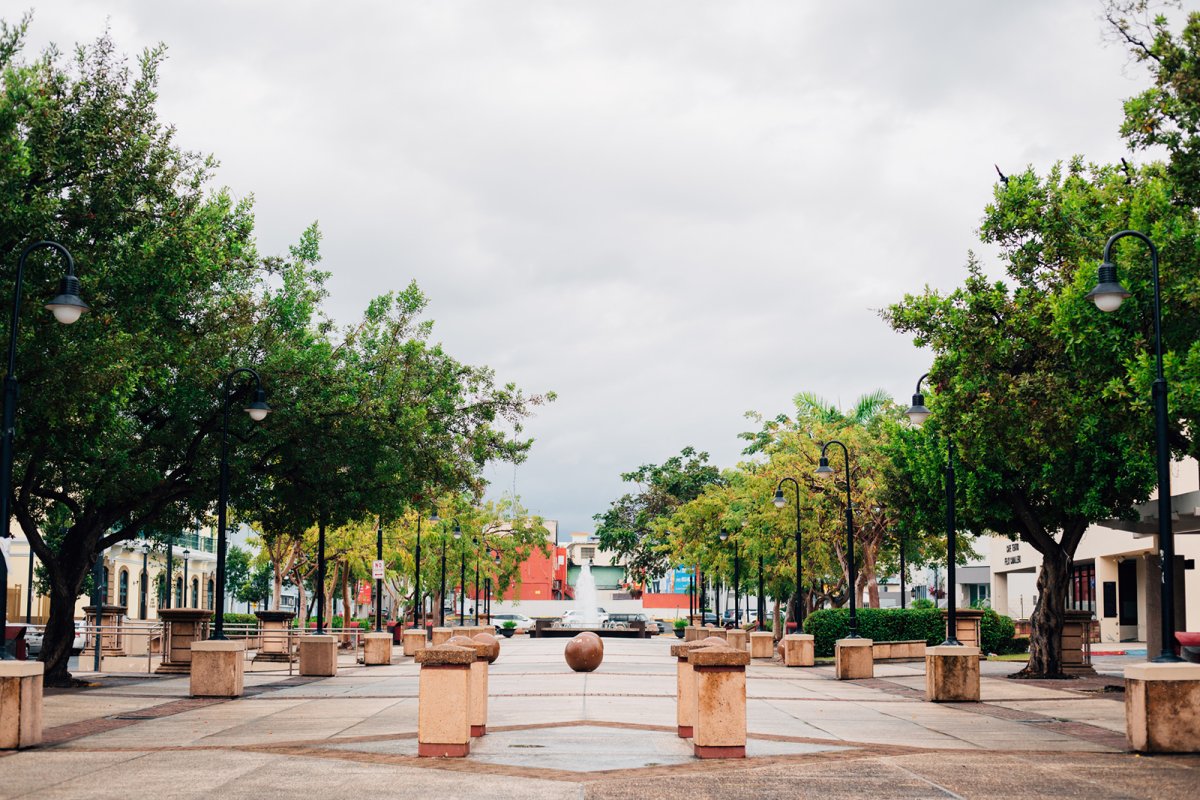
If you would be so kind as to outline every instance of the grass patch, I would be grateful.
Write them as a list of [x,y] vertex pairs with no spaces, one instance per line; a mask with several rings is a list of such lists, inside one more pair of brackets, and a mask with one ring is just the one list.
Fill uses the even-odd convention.
[[1029,657],[1027,653],[1022,653],[1018,654],[994,655],[988,655],[987,661],[1000,661],[1023,662],[1028,661]]

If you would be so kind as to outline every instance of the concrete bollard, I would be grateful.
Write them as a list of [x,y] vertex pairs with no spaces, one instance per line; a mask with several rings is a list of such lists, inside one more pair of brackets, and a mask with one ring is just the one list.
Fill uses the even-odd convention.
[[750,660],[749,652],[722,645],[692,649],[687,656],[693,671],[696,688],[696,710],[693,733],[694,755],[699,758],[745,758],[746,728],[746,683],[745,668]]
[[392,660],[393,635],[385,632],[374,632],[364,635],[364,665],[390,665]]
[[772,632],[767,631],[760,632],[751,632],[749,635],[751,657],[754,659],[771,659],[773,656],[774,645]]
[[299,641],[299,675],[304,676],[331,677],[337,675],[337,640],[335,636],[326,634],[301,637]]
[[426,648],[427,644],[426,634],[423,629],[407,629],[402,632],[403,651],[405,656],[415,656],[417,653]]
[[0,661],[0,750],[13,750],[33,747],[41,743],[43,731],[43,680],[44,666],[40,661]]
[[703,637],[702,628],[694,625],[685,626],[684,642],[690,642],[697,641]]
[[193,643],[191,649],[190,695],[194,697],[241,697],[244,691],[245,643],[239,640],[206,640]]
[[1127,735],[1131,748],[1139,752],[1162,753],[1200,753],[1200,663],[1140,663],[1125,668],[1125,700]]
[[873,679],[873,640],[864,638],[847,638],[838,640],[835,644],[835,676],[838,680]]
[[926,673],[926,700],[932,702],[978,702],[980,698],[980,648],[964,646],[937,646],[927,648],[925,657]]
[[789,634],[784,636],[782,640],[784,665],[788,667],[810,667],[815,665],[815,641],[813,635],[803,634]]
[[677,735],[681,738],[691,738],[693,734],[696,706],[696,687],[693,669],[688,660],[688,654],[694,649],[722,644],[719,639],[695,640],[670,646],[671,655],[677,658]]
[[477,661],[476,649],[444,645],[424,649],[416,654],[415,659],[421,666],[419,678],[418,703],[418,757],[466,757],[470,749],[470,666]]
[[432,629],[432,646],[437,647],[444,645],[451,637],[455,635],[455,629],[448,627],[436,627]]
[[447,641],[447,646],[455,646],[473,650],[476,655],[476,660],[470,664],[469,670],[470,692],[468,714],[471,737],[480,737],[486,735],[488,696],[488,680],[489,656],[491,648],[488,644],[463,636],[455,636]]
[[746,650],[749,645],[749,633],[740,629],[730,629],[726,631],[726,641],[729,646],[738,649]]

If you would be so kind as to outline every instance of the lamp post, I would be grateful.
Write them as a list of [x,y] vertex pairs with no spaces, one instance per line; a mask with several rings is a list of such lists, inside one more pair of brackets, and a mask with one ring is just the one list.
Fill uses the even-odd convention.
[[[40,249],[53,249],[61,258],[65,267],[65,275],[60,279],[59,294],[44,306],[53,313],[57,321],[64,324],[73,324],[89,308],[79,296],[80,284],[74,273],[74,261],[67,248],[56,242],[41,240],[28,245],[20,254],[17,267],[9,333],[7,372],[4,380],[2,422],[0,422],[0,536],[10,538],[10,513],[9,502],[12,480],[14,427],[18,389],[18,382],[15,371],[19,315],[25,265],[29,254]],[[8,577],[7,562],[0,556],[0,659],[10,659],[6,645],[6,627],[8,594],[7,583]]]
[[[942,645],[961,646],[961,642],[957,639],[956,556],[956,515],[955,511],[956,489],[954,466],[955,447],[951,439],[946,436],[947,450],[947,465],[945,483],[946,509],[947,565],[947,637]],[[927,372],[918,379],[911,406],[905,413],[911,422],[918,427],[922,426],[931,414],[925,406],[921,388],[922,382],[929,376]]]
[[[479,580],[480,576],[479,565],[479,557],[481,537],[474,537],[473,542],[475,549],[475,569],[474,592],[474,615],[473,624],[479,626],[480,606],[480,593]],[[484,542],[486,546],[486,536],[483,536]]]
[[139,601],[139,619],[143,620],[147,619],[148,613],[148,555],[151,549],[150,542],[143,542],[140,546],[143,556],[143,566],[139,581],[140,596]]
[[[421,531],[423,515],[419,513],[417,520],[417,533],[415,553],[415,583],[414,600],[415,604],[414,613],[414,625],[422,629],[426,627],[425,607],[424,598],[421,593]],[[438,513],[436,507],[432,510],[431,521],[435,523],[439,521]],[[418,623],[418,612],[421,618]]]
[[850,475],[849,450],[840,440],[830,440],[822,448],[816,473],[820,477],[830,477],[834,474],[826,455],[829,446],[835,444],[843,449],[845,468],[846,490],[846,508],[845,513],[846,521],[848,568],[848,589],[850,601],[850,617],[848,638],[859,638],[857,621],[856,572],[854,553],[853,518]]
[[169,609],[172,608],[172,596],[175,586],[173,574],[173,546],[174,536],[169,536],[167,542],[166,575],[164,583],[165,591],[165,608]]
[[459,542],[460,558],[459,609],[459,626],[465,624],[465,541],[463,543],[461,530],[456,527],[454,534],[455,538]]
[[794,477],[786,476],[779,481],[773,500],[775,507],[782,509],[786,504],[786,499],[782,488],[785,483],[791,483],[795,491],[795,530],[796,580],[796,615],[797,633],[801,633],[807,604],[803,591],[802,574],[802,550],[801,527],[800,485]]
[[[446,581],[446,544],[445,533],[443,529],[441,554],[440,575],[439,608],[438,612],[439,627],[445,627],[445,603]],[[457,519],[454,519],[454,539],[461,537],[461,529]]]
[[763,623],[766,613],[765,582],[764,569],[765,571],[765,563],[764,556],[760,554],[759,558],[758,573],[758,594],[756,608],[757,621],[756,630],[761,632],[763,629]]
[[[383,613],[382,604],[382,578],[377,578],[375,590],[376,592],[376,624],[375,628],[376,632],[382,632],[382,617]],[[378,519],[377,530],[377,560],[383,561],[383,519],[381,514]]]
[[905,551],[906,542],[902,530],[899,534],[900,543],[899,550],[900,590],[901,594],[901,608],[906,609],[906,574]]
[[[215,622],[210,638],[214,640],[224,640],[223,619],[225,606],[226,526],[229,489],[228,445],[229,412],[234,397],[233,380],[242,373],[254,378],[255,388],[254,400],[243,409],[254,422],[263,421],[271,410],[267,403],[259,374],[256,370],[246,367],[239,367],[228,374],[224,380],[222,434],[220,456],[217,543]],[[319,581],[317,586],[318,594],[318,629],[323,621],[324,571],[324,538],[321,534],[319,544]],[[323,534],[323,524],[319,532]]]
[[189,588],[188,581],[188,574],[190,550],[185,548],[182,553],[183,561],[183,571],[181,599],[181,608],[186,608],[190,607],[188,603],[188,592]]
[[[735,628],[740,628],[740,549],[738,541],[734,540],[734,606],[735,604],[734,624]],[[719,535],[719,539],[723,542],[728,541],[731,535],[729,531],[722,530]]]
[[1112,247],[1122,238],[1131,237],[1141,240],[1149,249],[1152,269],[1154,340],[1156,363],[1156,377],[1152,385],[1152,400],[1154,409],[1158,498],[1158,538],[1161,575],[1161,620],[1161,653],[1152,660],[1158,663],[1178,662],[1182,660],[1174,651],[1175,627],[1175,549],[1171,519],[1173,511],[1170,484],[1170,453],[1168,442],[1167,384],[1164,375],[1161,324],[1161,290],[1157,248],[1147,236],[1135,230],[1122,230],[1108,238],[1103,251],[1103,262],[1098,270],[1098,285],[1087,295],[1102,312],[1114,312],[1132,295],[1119,282],[1116,267],[1111,258]]

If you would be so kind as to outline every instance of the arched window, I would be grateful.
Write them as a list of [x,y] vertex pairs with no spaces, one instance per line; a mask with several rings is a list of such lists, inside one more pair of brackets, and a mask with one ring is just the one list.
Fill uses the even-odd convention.
[[108,590],[110,578],[110,572],[108,567],[106,564],[103,568],[102,579],[102,585],[100,588],[100,601],[103,605],[108,603],[109,592]]
[[160,572],[156,577],[155,581],[156,587],[157,604],[161,608],[166,606],[166,577],[164,572]]
[[193,577],[191,583],[191,602],[190,607],[195,608],[199,608],[199,578]]
[[129,571],[125,568],[121,568],[118,575],[118,605],[127,607],[129,596]]
[[214,602],[215,582],[213,578],[210,578],[207,582],[207,599],[206,608],[210,609],[214,609]]
[[186,601],[182,576],[180,576],[175,578],[175,600],[174,605],[177,607],[182,607]]

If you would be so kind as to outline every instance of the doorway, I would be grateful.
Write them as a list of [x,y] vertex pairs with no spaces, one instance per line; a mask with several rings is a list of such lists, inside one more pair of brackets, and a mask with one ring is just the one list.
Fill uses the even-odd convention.
[[1118,614],[1119,638],[1121,642],[1137,641],[1139,620],[1138,607],[1137,559],[1126,559],[1118,563]]

